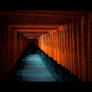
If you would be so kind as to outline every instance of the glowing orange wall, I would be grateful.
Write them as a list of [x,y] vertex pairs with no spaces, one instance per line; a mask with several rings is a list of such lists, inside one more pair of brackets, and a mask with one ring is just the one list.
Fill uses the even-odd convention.
[[39,45],[40,49],[42,49],[47,55],[48,53],[48,56],[53,58],[57,63],[61,65],[67,69],[73,74],[79,78],[81,80],[86,82],[87,81],[92,81],[92,41],[91,43],[92,39],[92,14],[89,14],[89,16],[82,16],[81,19],[75,20],[68,24],[65,24],[61,26],[56,30],[52,30],[47,34],[42,35],[39,39]]

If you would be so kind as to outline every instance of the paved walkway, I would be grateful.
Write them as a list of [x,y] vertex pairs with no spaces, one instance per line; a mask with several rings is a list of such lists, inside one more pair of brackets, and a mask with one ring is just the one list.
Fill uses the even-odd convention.
[[53,82],[60,81],[61,82],[62,81],[59,76],[55,73],[51,66],[44,60],[42,59],[39,53],[33,53],[35,54],[30,54],[25,57],[24,57],[22,61],[23,61],[20,65],[16,72],[16,80],[26,82]]

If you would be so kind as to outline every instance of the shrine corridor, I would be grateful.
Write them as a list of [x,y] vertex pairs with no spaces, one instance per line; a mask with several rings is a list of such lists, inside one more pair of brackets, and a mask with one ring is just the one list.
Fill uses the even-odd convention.
[[[27,83],[28,85],[35,86],[37,82],[37,86],[39,86],[41,82],[41,88],[43,85],[46,87],[51,85],[53,88],[57,86],[55,85],[58,84],[57,88],[58,87],[60,86],[61,91],[63,89],[61,88],[64,84],[64,83],[69,86],[71,85],[71,81],[73,83],[78,83],[77,87],[78,85],[79,87],[79,82],[83,84],[92,82],[92,11],[86,11],[80,10],[82,11],[64,10],[8,10],[2,11],[4,10],[0,11],[0,80],[1,86],[3,81],[5,87],[8,82],[9,83],[13,84],[20,83]],[[4,81],[7,82],[7,83],[4,83]],[[70,83],[69,85],[67,84]],[[84,85],[83,88],[85,87]]]
[[[13,70],[11,71],[7,80],[11,81],[24,82],[63,82],[67,80],[68,81],[75,81],[73,77],[74,76],[70,74],[70,75],[66,72],[68,75],[68,79],[64,79],[65,70],[61,70],[62,76],[59,76],[61,75],[54,70],[56,70],[55,68],[57,67],[53,67],[48,61],[49,59],[50,58],[45,56],[44,58],[45,53],[42,54],[42,51],[38,48],[36,48],[36,50],[32,48],[28,49],[25,53],[24,51],[25,55],[21,56],[23,57],[17,61],[19,64],[16,63],[16,64]],[[54,66],[57,66],[55,63]],[[48,59],[48,60],[46,59],[47,57]],[[77,79],[76,81],[78,81]],[[51,60],[50,61],[51,63]],[[58,71],[58,68],[57,69]]]

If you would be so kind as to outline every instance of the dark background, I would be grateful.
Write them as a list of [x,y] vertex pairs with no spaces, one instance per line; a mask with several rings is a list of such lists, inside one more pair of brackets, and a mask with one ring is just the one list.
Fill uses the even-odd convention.
[[91,11],[92,9],[92,7],[91,0],[40,0],[42,1],[38,0],[12,0],[8,1],[10,0],[4,0],[6,1],[2,0],[0,2],[0,10],[84,10]]

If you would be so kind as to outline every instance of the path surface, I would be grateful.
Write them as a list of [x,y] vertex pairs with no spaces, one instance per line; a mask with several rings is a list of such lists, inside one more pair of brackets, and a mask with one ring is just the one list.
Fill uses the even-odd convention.
[[25,58],[24,57],[22,61],[23,61],[20,65],[16,72],[16,80],[20,81],[29,82],[52,82],[61,81],[60,77],[55,73],[51,66],[47,63],[46,62],[46,61],[42,59],[39,53],[33,53],[35,54],[31,54],[27,55]]

